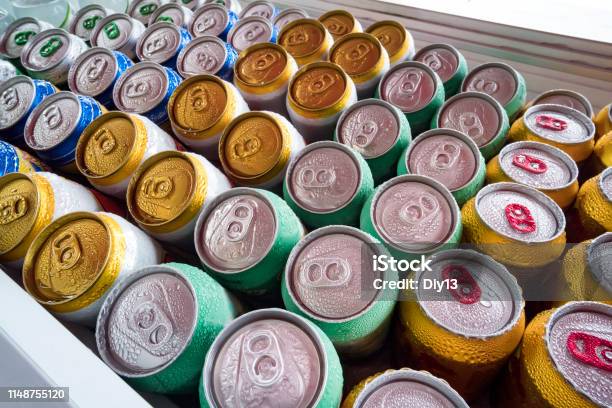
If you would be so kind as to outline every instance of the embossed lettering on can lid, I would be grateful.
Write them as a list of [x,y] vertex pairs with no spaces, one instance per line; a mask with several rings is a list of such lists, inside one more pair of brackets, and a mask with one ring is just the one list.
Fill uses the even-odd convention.
[[431,44],[418,51],[414,58],[415,61],[421,62],[429,66],[432,70],[438,74],[443,82],[445,82],[452,78],[458,69],[459,63],[458,51],[452,46],[448,44]]
[[610,294],[612,294],[612,232],[607,232],[594,239],[588,247],[587,252],[587,258],[590,272],[595,280]]
[[24,131],[24,140],[29,147],[38,151],[51,149],[67,139],[78,125],[82,113],[80,101],[74,93],[66,91],[62,91],[54,94],[46,98],[33,110],[26,123]]
[[256,16],[251,16],[238,21],[231,30],[228,36],[228,41],[239,53],[254,44],[262,42],[267,42],[271,39],[273,32],[273,27],[270,21],[262,17]]
[[178,125],[181,128],[190,131],[198,131],[208,129],[217,123],[223,117],[228,105],[228,96],[226,87],[223,81],[219,78],[212,75],[197,75],[182,82],[177,88],[171,97],[168,106],[169,115],[174,125]]
[[18,246],[32,229],[36,220],[38,212],[39,196],[38,188],[29,176],[21,173],[9,173],[0,178],[0,255],[5,254]]
[[288,23],[282,30],[279,35],[278,43],[282,46],[293,56],[297,58],[305,57],[311,55],[319,50],[325,41],[326,32],[324,27],[318,20],[307,18],[302,18]]
[[601,191],[608,201],[612,203],[612,167],[609,167],[600,174],[598,184]]
[[75,35],[88,42],[95,26],[107,15],[107,9],[97,4],[91,4],[81,8],[74,17],[71,22],[69,28],[70,32]]
[[407,39],[406,38],[406,31],[405,27],[396,21],[387,20],[374,23],[366,29],[366,32],[376,37],[385,48],[391,58],[399,52],[400,52]]
[[548,354],[554,363],[554,367],[573,388],[598,406],[612,406],[612,399],[610,373],[612,369],[612,306],[595,302],[570,302],[557,309],[551,316],[546,326],[545,338]]
[[118,79],[113,89],[113,100],[116,107],[122,111],[132,113],[144,113],[156,107],[164,98],[167,91],[168,83],[168,76],[163,66],[153,62],[140,62],[127,69]]
[[136,23],[131,17],[126,14],[120,13],[115,13],[106,17],[97,24],[92,33],[90,39],[92,45],[107,48],[113,50],[121,49],[132,37],[132,32]]
[[229,18],[227,9],[221,5],[217,4],[206,4],[195,11],[190,28],[190,32],[194,37],[198,37],[206,35],[217,36],[223,32],[227,26]]
[[190,21],[192,14],[191,10],[183,5],[177,2],[175,3],[167,3],[162,5],[153,12],[150,17],[148,22],[150,26],[156,22],[165,21],[173,24],[179,27],[187,25]]
[[436,86],[435,75],[429,67],[419,62],[412,62],[407,62],[401,63],[389,70],[382,79],[380,84],[381,94],[381,98],[391,103],[399,108],[406,113],[415,112],[425,107],[431,100],[436,90]]
[[342,69],[335,64],[320,62],[309,64],[303,67],[295,74],[290,83],[289,96],[296,104],[302,108],[310,110],[323,110],[332,106],[342,99],[347,89],[347,80],[346,75]]
[[328,12],[327,12],[319,17],[319,21],[325,26],[335,40],[353,31],[355,24],[355,20],[352,14],[344,10],[333,10]]
[[476,67],[470,72],[464,80],[462,86],[462,91],[472,91],[485,93],[493,97],[501,104],[505,106],[514,96],[518,89],[518,79],[515,70],[507,64],[497,63],[487,63]]
[[162,4],[162,0],[135,0],[131,1],[127,11],[127,14],[133,18],[136,19],[146,25],[149,21],[150,17]]
[[257,0],[249,3],[243,9],[239,15],[239,18],[242,19],[252,16],[257,16],[262,17],[266,19],[271,20],[274,15],[275,9],[275,5],[265,0]]
[[94,47],[87,50],[78,57],[70,69],[68,77],[68,83],[69,87],[73,92],[84,95],[95,97],[106,91],[113,84],[118,68],[115,56],[111,50],[101,47]]
[[523,117],[524,122],[528,129],[540,137],[554,142],[566,144],[579,144],[594,138],[595,132],[595,127],[591,119],[578,111],[561,105],[542,104],[533,106],[526,111]]
[[12,22],[5,30],[0,39],[0,53],[12,59],[20,57],[23,48],[34,36],[40,32],[42,28],[38,20],[30,17],[22,17]]
[[136,48],[136,54],[141,61],[150,61],[158,63],[163,63],[170,59],[176,54],[181,42],[181,33],[179,27],[174,24],[169,22],[159,21],[149,26],[142,35],[138,41]]
[[42,32],[34,38],[23,48],[21,58],[22,65],[29,71],[45,71],[60,64],[62,60],[66,57],[70,49],[74,37],[63,29],[50,29]]
[[579,93],[574,91],[562,89],[557,89],[544,92],[534,99],[533,105],[546,104],[555,104],[569,107],[579,111],[589,117],[593,117],[593,108],[590,102],[586,97]]
[[34,98],[35,88],[34,82],[31,78],[24,75],[19,75],[0,83],[0,130],[7,129],[19,122],[28,112],[32,104]]
[[223,66],[227,57],[227,50],[224,42],[217,37],[208,35],[196,38],[189,42],[179,54],[177,58],[177,69],[181,75],[185,78],[201,74],[216,74]]
[[330,61],[335,63],[342,67],[345,72],[350,75],[361,75],[366,73],[375,68],[382,55],[382,46],[372,35],[365,33],[353,33],[347,35],[336,41],[330,52]]
[[236,62],[235,71],[235,78],[239,81],[252,86],[264,86],[269,84],[276,80],[284,71],[287,66],[287,57],[285,49],[277,44],[268,43],[253,45],[243,52]]
[[299,19],[308,18],[308,14],[303,10],[296,8],[290,8],[284,10],[277,15],[273,20],[273,24],[280,30],[286,25],[291,22]]

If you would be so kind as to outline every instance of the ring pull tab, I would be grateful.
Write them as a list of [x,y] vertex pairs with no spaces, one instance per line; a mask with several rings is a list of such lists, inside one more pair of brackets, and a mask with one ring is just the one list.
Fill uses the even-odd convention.
[[536,124],[541,127],[553,131],[562,131],[567,129],[568,124],[565,120],[549,115],[545,114],[541,114],[536,116]]
[[461,149],[459,145],[453,142],[444,142],[439,145],[434,152],[431,157],[431,167],[441,170],[447,170],[451,168],[456,164],[460,157]]
[[29,40],[32,36],[36,35],[36,32],[30,30],[28,31],[22,31],[15,34],[14,41],[16,45],[21,46],[25,45]]
[[253,64],[253,69],[257,71],[264,71],[269,69],[279,58],[275,53],[267,52],[260,56]]
[[365,43],[359,43],[357,46],[348,52],[347,59],[350,61],[359,61],[363,59],[372,49],[371,46]]
[[485,79],[479,79],[474,82],[470,90],[475,90],[481,92],[491,95],[495,94],[499,89],[500,87],[497,81]]
[[347,260],[339,257],[330,257],[326,258],[316,258],[308,260],[301,266],[299,275],[300,283],[305,287],[310,289],[323,288],[336,288],[344,286],[349,282],[352,272],[350,265]]
[[399,84],[399,88],[400,92],[406,95],[413,96],[419,91],[421,84],[423,76],[422,72],[408,72],[403,75],[400,80]]
[[506,218],[511,227],[515,230],[520,233],[531,233],[536,231],[536,224],[535,220],[531,214],[530,210],[525,206],[521,204],[515,203],[510,203],[505,208],[505,212]]
[[327,73],[321,75],[308,85],[308,91],[314,94],[321,94],[325,92],[329,89],[336,83],[336,79],[331,75]]
[[462,304],[474,304],[480,300],[482,292],[480,287],[468,269],[462,265],[456,265],[452,264],[446,266],[442,271],[442,280],[451,280],[453,279],[457,281],[457,289],[451,289],[450,285],[448,290],[454,298]]
[[118,26],[115,22],[111,22],[107,24],[106,24],[103,29],[107,37],[111,40],[117,39],[118,38],[120,34],[120,30]]
[[204,33],[216,25],[216,19],[212,16],[210,17],[205,17],[202,22],[199,22],[196,26],[196,31],[200,33]]
[[140,14],[143,16],[147,16],[154,12],[157,8],[157,5],[155,4],[148,4],[141,6],[139,9]]
[[512,164],[530,173],[537,174],[541,174],[545,173],[548,169],[547,164],[542,160],[536,157],[530,155],[524,154],[515,154],[512,159]]
[[23,217],[27,213],[28,209],[28,203],[26,199],[23,195],[17,194],[5,198],[4,200],[0,201],[0,225],[5,225]]
[[[206,71],[209,72],[213,70],[216,65],[217,67],[218,61],[215,56],[203,51],[196,54],[196,60],[201,67]],[[206,51],[210,51],[208,46],[206,46]]]
[[263,27],[258,24],[254,25],[253,25],[251,29],[247,30],[245,33],[245,39],[248,41],[254,41],[265,31]]
[[445,60],[440,56],[438,52],[434,51],[431,52],[425,56],[424,60],[425,64],[429,66],[430,68],[436,72],[443,68]]
[[569,352],[576,359],[588,365],[610,372],[612,372],[612,341],[611,341],[582,332],[571,332],[568,336],[566,345]]
[[375,139],[378,133],[379,128],[377,123],[372,120],[367,120],[360,124],[358,132],[353,138],[353,142],[354,146],[363,149],[367,148]]
[[174,23],[174,21],[172,17],[163,15],[161,16],[159,16],[156,21],[160,22],[165,22]]
[[257,133],[249,135],[248,136],[246,131],[239,139],[230,146],[231,151],[234,159],[245,159],[252,156],[256,154],[261,150],[262,146],[262,140]]
[[52,241],[52,247],[53,257],[56,270],[68,270],[74,267],[82,257],[82,250],[80,242],[76,234],[72,232],[64,232]]
[[391,36],[387,33],[391,31],[389,30],[383,30],[376,35],[376,37],[381,43],[384,46],[388,45],[391,41]]
[[343,22],[333,17],[332,17],[327,20],[328,23],[327,26],[328,31],[332,34],[337,36],[346,34],[348,32],[348,28],[346,26]]
[[61,111],[57,105],[52,105],[43,111],[42,115],[45,123],[48,129],[51,130],[56,128],[60,126],[63,122],[63,117]]
[[278,383],[281,379],[285,371],[283,358],[279,342],[275,333],[270,330],[262,329],[247,334],[244,338],[242,348],[242,357],[247,376],[253,385],[261,387],[269,387]]
[[10,111],[14,109],[18,106],[19,102],[19,96],[15,87],[11,87],[3,92],[0,98],[1,103],[5,109]]
[[83,28],[87,30],[93,30],[98,21],[102,19],[102,17],[97,15],[96,15],[85,19],[82,24]]
[[106,68],[108,64],[107,61],[99,57],[95,57],[91,62],[87,68],[85,76],[89,82],[94,82],[100,79],[104,73]]
[[253,222],[255,211],[251,202],[239,202],[234,204],[228,213],[227,226],[224,232],[228,241],[235,242],[242,241],[247,234]]
[[40,50],[39,53],[42,57],[46,57],[44,58],[50,57],[56,53],[62,46],[63,45],[63,41],[58,37],[53,37],[46,42]]
[[300,168],[297,175],[297,184],[301,187],[306,189],[319,188],[328,188],[332,186],[336,180],[336,173],[334,167],[305,166]]
[[148,81],[144,80],[137,80],[127,84],[126,91],[125,95],[130,98],[136,98],[144,96],[148,94],[150,87]]
[[428,193],[424,193],[416,199],[413,199],[407,202],[399,211],[399,217],[406,223],[414,225],[419,225],[439,212],[440,205],[436,197]]
[[161,37],[154,38],[153,41],[147,42],[145,45],[145,49],[149,55],[157,53],[167,47],[168,43],[168,42],[165,36],[159,36]]

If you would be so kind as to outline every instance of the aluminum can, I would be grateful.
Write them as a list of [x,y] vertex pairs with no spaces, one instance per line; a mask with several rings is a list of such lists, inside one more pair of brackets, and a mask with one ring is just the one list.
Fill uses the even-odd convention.
[[232,120],[225,129],[220,139],[218,151],[221,164],[226,175],[237,185],[269,189],[280,190],[290,161],[304,148],[305,144],[303,137],[285,117],[274,112],[259,111],[243,113]]
[[218,149],[219,141],[223,132],[234,118],[249,110],[247,105],[238,91],[233,85],[213,75],[197,75],[183,81],[172,95],[168,103],[168,113],[173,131],[177,138],[186,145],[213,161],[218,161]]
[[428,66],[422,63],[414,61],[407,61],[399,64],[389,70],[383,77],[378,86],[375,97],[389,102],[402,110],[410,124],[413,136],[417,136],[424,131],[429,130],[432,118],[445,101],[444,88],[439,76]]
[[468,70],[467,63],[464,57],[456,48],[449,44],[440,43],[442,44],[431,44],[422,48],[415,54],[413,59],[429,66],[432,70],[438,74],[444,84],[445,94],[447,99],[453,96],[459,92],[462,82],[466,76]]
[[130,180],[126,197],[129,212],[138,225],[152,236],[162,241],[174,244],[184,244],[187,248],[194,247],[193,236],[198,216],[211,200],[231,187],[227,178],[205,158],[194,153],[171,151],[163,151],[152,156],[140,165]]
[[168,121],[167,106],[172,95],[181,82],[181,78],[176,71],[153,62],[140,62],[129,68],[119,77],[113,89],[113,97],[114,105],[123,112],[141,114],[157,124],[162,125]]
[[525,110],[534,105],[549,104],[555,104],[565,106],[577,110],[590,118],[595,118],[594,111],[590,101],[583,95],[575,91],[563,89],[554,89],[542,93],[532,100],[526,105]]
[[391,68],[402,62],[412,60],[415,55],[415,42],[412,35],[403,25],[396,21],[390,20],[385,20],[372,23],[365,32],[375,36],[385,48],[389,56]]
[[77,167],[81,174],[97,189],[105,193],[124,200],[130,179],[140,164],[153,155],[163,151],[176,150],[177,146],[173,138],[144,116],[115,111],[103,114],[85,128],[79,139],[75,154]]
[[374,187],[372,175],[367,164],[360,154],[349,147],[332,141],[320,141],[309,145],[290,161],[283,185],[283,196],[285,200],[306,226],[312,229],[329,225],[341,225],[358,226],[360,213],[366,199],[372,194]]
[[136,48],[136,52],[137,56],[140,61],[148,61],[158,63],[176,71],[178,54],[182,51],[191,40],[191,37],[187,30],[170,22],[160,21],[147,26],[148,27],[138,41]]
[[463,133],[450,129],[433,129],[423,133],[414,140],[402,155],[398,163],[397,170],[397,175],[408,174],[415,174],[430,177],[444,185],[450,191],[460,207],[481,189],[485,181],[485,161],[473,140]]
[[586,232],[593,237],[605,232],[612,232],[612,167],[609,167],[598,175],[588,180],[581,186],[577,196],[575,205],[578,210],[580,220]]
[[603,136],[611,131],[612,131],[612,104],[609,104],[600,110],[597,114],[594,120],[597,131],[596,134],[596,139]]
[[509,128],[509,122],[507,114],[499,102],[482,92],[463,92],[448,99],[433,117],[431,124],[432,128],[447,128],[456,130],[469,136],[477,145],[485,159],[489,159],[499,153],[505,143]]
[[357,94],[355,86],[352,80],[338,65],[328,62],[315,62],[304,66],[291,78],[287,98],[287,108],[291,121],[308,142],[332,139],[337,122],[342,112],[352,105],[357,102]]
[[0,83],[1,83],[18,75],[22,75],[21,71],[12,63],[8,61],[0,59]]
[[295,59],[299,67],[315,62],[327,60],[333,43],[333,39],[331,35],[323,25],[318,20],[307,18],[295,20],[287,24],[280,30],[278,43]]
[[302,9],[296,8],[288,8],[279,12],[274,18],[273,23],[279,31],[286,25],[292,21],[305,18],[309,18],[308,13]]
[[242,10],[242,6],[238,0],[206,0],[206,4],[218,4],[222,6],[236,14],[236,16],[238,16]]
[[20,173],[13,173],[0,177],[0,206],[2,210],[0,217],[0,231],[2,238],[0,242],[0,263],[9,268],[20,271],[27,251],[37,235],[51,222],[68,213],[76,211],[101,211],[102,208],[92,193],[84,187],[55,174],[46,172],[24,174]]
[[595,167],[598,173],[604,169],[612,166],[612,131],[611,131],[599,138],[595,144],[594,149],[594,154],[591,159],[591,160],[595,162]]
[[99,22],[94,29],[90,37],[91,46],[99,46],[110,50],[119,51],[126,55],[132,60],[136,60],[136,47],[138,40],[144,32],[145,28],[144,24],[124,13],[116,13],[106,17]]
[[350,12],[340,9],[329,11],[320,16],[318,19],[330,33],[335,41],[345,35],[350,33],[363,32],[362,26],[361,25]]
[[262,17],[257,16],[253,16],[237,21],[228,34],[227,41],[239,53],[240,53],[253,44],[262,43],[277,43],[278,31],[274,25],[268,20]]
[[517,142],[506,145],[487,165],[487,183],[509,181],[530,186],[546,194],[562,208],[567,210],[573,203],[579,190],[578,179],[578,167],[569,155],[557,148],[543,143],[535,142]]
[[140,390],[161,393],[177,393],[196,392],[206,354],[215,338],[237,315],[229,295],[217,282],[201,270],[190,265],[178,263],[168,263],[141,267],[137,266],[135,271],[120,282],[105,300],[97,320],[96,337],[98,352],[106,364],[135,388]]
[[215,198],[199,217],[195,231],[195,247],[204,270],[229,289],[245,293],[251,296],[260,296],[279,292],[279,282],[285,264],[291,250],[306,233],[299,219],[287,204],[277,195],[265,190],[239,187],[230,189]]
[[46,80],[58,86],[64,85],[67,81],[68,75],[68,71],[79,55],[89,48],[82,39],[62,29],[50,29],[42,32],[34,38],[23,48],[21,56],[21,64],[26,70],[29,76],[33,78]]
[[0,135],[2,139],[15,145],[22,146],[25,144],[23,137],[24,130],[27,119],[35,108],[48,96],[57,92],[57,88],[49,82],[42,80],[36,80],[24,75],[20,75],[0,83]]
[[363,156],[371,171],[375,186],[395,175],[395,166],[401,154],[412,140],[410,126],[404,114],[397,108],[388,102],[378,99],[366,99],[351,105],[340,117],[337,123],[333,140],[351,147]]
[[334,63],[338,64],[351,78],[356,86],[358,97],[360,99],[370,98],[374,96],[375,91],[382,77],[388,72],[390,67],[388,54],[380,42],[372,35],[365,33],[352,33],[344,36],[336,41],[332,47],[329,54],[329,60]]
[[14,21],[8,25],[0,37],[0,56],[19,64],[22,51],[26,44],[39,32],[54,28],[51,24],[31,17],[22,17]]
[[292,56],[281,45],[270,43],[264,43],[251,46],[242,52],[235,64],[234,69],[233,82],[251,109],[272,111],[287,117],[287,109],[286,104],[288,88],[290,79],[298,71],[298,65]]
[[226,81],[231,82],[233,78],[235,64],[238,58],[237,52],[228,44],[219,38],[214,36],[203,36],[194,39],[185,46],[179,54],[176,62],[177,70],[181,76],[185,79],[196,75],[205,74],[215,75]]
[[164,4],[155,10],[151,15],[148,22],[149,26],[157,22],[161,22],[162,21],[171,23],[186,30],[190,27],[193,16],[193,11],[189,8],[177,2],[169,3]]
[[468,91],[483,92],[493,97],[503,106],[511,122],[521,112],[526,101],[526,85],[523,76],[516,70],[509,65],[497,62],[492,62],[479,65],[471,70],[462,82],[461,91],[464,92]]
[[205,408],[219,408],[228,406],[226,401],[232,401],[232,406],[270,406],[304,408],[319,408],[338,407],[341,401],[343,377],[339,357],[328,337],[317,327],[306,319],[285,310],[273,308],[256,310],[243,315],[230,323],[216,338],[207,354],[200,384],[200,407]]
[[170,0],[171,3],[179,3],[183,6],[195,12],[198,9],[204,6],[205,2],[204,0]]
[[71,21],[68,30],[71,34],[75,35],[84,41],[89,42],[92,33],[96,25],[105,17],[113,13],[114,12],[98,4],[90,4],[79,9]]
[[257,16],[265,18],[270,21],[273,21],[274,17],[278,14],[278,10],[273,3],[266,0],[256,0],[248,3],[242,10],[239,14],[239,19],[242,19],[253,16]]
[[524,115],[513,123],[508,136],[511,141],[539,141],[561,149],[571,156],[573,160],[579,163],[585,160],[591,155],[594,145],[595,126],[590,118],[574,109],[559,105],[546,104],[533,106],[526,111]]
[[227,36],[238,20],[237,14],[220,4],[212,3],[207,4],[196,10],[193,17],[189,30],[193,38],[209,35],[216,36],[226,42]]
[[0,140],[0,177],[10,173],[31,173],[43,170],[45,167],[40,161],[31,156],[31,155],[15,146]]
[[163,5],[163,0],[131,0],[127,10],[127,14],[132,18],[140,22],[145,26],[149,23],[151,15],[159,8]]

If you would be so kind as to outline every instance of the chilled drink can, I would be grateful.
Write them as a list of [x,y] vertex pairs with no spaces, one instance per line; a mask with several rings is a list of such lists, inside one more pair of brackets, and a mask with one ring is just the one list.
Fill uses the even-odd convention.
[[273,23],[279,31],[286,25],[291,22],[296,20],[305,18],[309,18],[308,13],[302,9],[296,8],[288,8],[279,12],[273,19]]
[[333,37],[334,41],[349,33],[363,32],[362,26],[359,22],[350,12],[340,9],[329,11],[320,16],[318,20],[323,24]]
[[426,64],[435,72],[439,75],[444,85],[445,91],[445,95],[447,99],[458,93],[461,87],[462,82],[466,76],[468,70],[467,63],[464,57],[456,48],[449,44],[440,43],[442,44],[431,44],[422,48],[415,54],[413,59]]
[[227,36],[238,20],[236,13],[217,3],[209,3],[196,10],[193,17],[189,30],[193,38],[210,35],[218,37],[224,41],[227,41]]
[[278,11],[278,10],[273,3],[266,0],[256,0],[248,3],[242,10],[239,14],[239,18],[242,19],[253,16],[257,16],[265,18],[272,22]]
[[31,173],[43,170],[46,166],[26,152],[6,142],[0,140],[0,177],[10,173]]
[[148,21],[149,26],[157,22],[168,22],[187,30],[191,26],[191,22],[193,17],[193,12],[190,8],[178,3],[168,3],[164,4],[155,10]]
[[612,131],[612,104],[609,104],[600,110],[597,114],[594,120],[597,132],[596,137],[599,138]]
[[188,8],[189,9],[194,12],[205,5],[205,1],[203,0],[169,0],[173,3],[179,3],[183,6]]
[[19,64],[22,51],[26,44],[39,32],[54,28],[51,24],[31,17],[22,17],[14,21],[8,25],[0,37],[0,55],[9,60]]
[[605,232],[612,232],[612,167],[608,167],[603,172],[588,180],[581,186],[577,196],[575,206],[578,210],[580,220],[584,228],[589,235],[596,236]]
[[132,18],[138,21],[144,25],[146,25],[149,23],[151,16],[157,9],[161,7],[164,2],[163,0],[131,0],[127,10],[127,14]]
[[555,89],[547,91],[540,94],[532,100],[526,105],[525,110],[534,105],[549,104],[553,104],[565,106],[577,110],[590,118],[594,118],[595,114],[591,102],[583,95],[575,91],[564,89]]
[[295,60],[300,68],[301,67],[313,62],[324,61],[328,59],[330,50],[333,43],[333,39],[331,35],[323,25],[317,20],[309,18],[304,18],[295,20],[286,24],[280,31],[278,42]]
[[157,63],[176,71],[178,54],[182,51],[191,40],[191,37],[187,30],[170,22],[163,21],[159,21],[148,26],[138,41],[136,48],[136,52],[137,56],[140,61],[148,61]]
[[239,53],[254,44],[261,43],[265,43],[269,42],[273,43],[277,42],[278,31],[274,25],[267,19],[259,16],[251,16],[237,21],[229,32],[227,38],[227,42],[231,44]]
[[123,13],[115,13],[106,17],[99,22],[94,29],[90,37],[91,46],[97,46],[121,52],[133,60],[137,59],[136,51],[136,47],[138,40],[145,31],[145,27],[143,23]]
[[391,68],[402,62],[412,60],[415,55],[415,42],[411,33],[399,22],[392,20],[384,20],[373,23],[369,26],[365,32],[375,36],[385,48],[389,56]]
[[238,57],[237,52],[228,44],[216,36],[205,35],[194,39],[185,46],[178,55],[176,64],[178,73],[185,79],[196,75],[205,74],[215,75],[226,81],[231,82],[234,74],[234,67]]
[[0,59],[0,83],[8,80],[18,75],[22,75],[21,71],[12,63],[8,61]]
[[597,172],[601,172],[604,169],[612,166],[612,131],[611,131],[599,138],[596,142],[594,148],[594,153],[590,160],[595,161],[594,166]]
[[242,10],[242,6],[238,0],[206,0],[206,4],[216,4],[220,5],[233,12],[236,16],[239,15]]
[[90,4],[83,7],[78,11],[70,22],[68,30],[71,34],[75,35],[88,43],[92,33],[97,24],[99,24],[102,19],[114,12],[98,4]]

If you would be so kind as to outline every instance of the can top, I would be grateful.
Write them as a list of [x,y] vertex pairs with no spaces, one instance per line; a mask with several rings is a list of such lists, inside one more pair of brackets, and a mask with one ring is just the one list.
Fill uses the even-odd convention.
[[435,93],[438,85],[436,79],[436,74],[426,65],[422,63],[414,61],[405,61],[391,68],[383,77],[379,85],[381,98],[400,108],[403,112],[407,113],[419,111],[429,104]]
[[25,45],[22,51],[21,58],[22,65],[29,71],[35,71],[37,72],[46,71],[60,64],[70,51],[72,43],[75,37],[62,29],[50,29],[41,32]]
[[23,118],[29,111],[34,99],[36,91],[36,87],[34,82],[30,77],[23,75],[18,75],[0,83],[0,130],[8,129],[13,126]]
[[547,104],[555,104],[569,107],[579,111],[588,117],[592,117],[594,113],[593,107],[588,99],[580,93],[571,90],[559,89],[554,89],[542,93],[533,100],[532,105]]
[[128,68],[119,78],[115,84],[113,90],[113,100],[116,107],[122,111],[132,113],[145,113],[156,107],[165,97],[169,84],[168,75],[164,67],[154,62],[147,61],[138,63]]
[[596,302],[569,302],[557,309],[551,316],[546,325],[545,340],[549,356],[553,361],[555,369],[572,385],[574,389],[594,403],[601,406],[612,406],[612,393],[610,393],[610,371],[612,370],[611,355],[612,334],[610,330],[612,326],[612,306]]
[[280,30],[286,25],[291,22],[299,19],[308,18],[308,14],[304,10],[296,8],[289,8],[282,11],[274,18],[273,23],[276,27]]
[[20,58],[23,48],[32,38],[34,36],[40,32],[43,28],[37,19],[29,17],[22,17],[12,22],[5,30],[0,39],[0,54],[8,58],[13,59]]
[[407,41],[407,31],[403,25],[396,21],[390,20],[382,20],[374,23],[367,28],[366,32],[376,37],[385,48],[388,54],[391,58],[403,50],[402,49]]
[[459,52],[453,45],[441,43],[443,44],[431,44],[418,51],[414,57],[413,60],[421,62],[429,66],[433,71],[437,73],[443,82],[450,80],[457,71],[459,67]]
[[208,267],[218,272],[230,274],[241,272],[257,265],[271,249],[277,235],[279,227],[276,218],[274,207],[266,196],[256,189],[246,188],[233,188],[219,195],[204,211],[198,221],[195,232],[195,245],[200,260]]
[[382,45],[375,37],[370,34],[364,33],[350,33],[337,40],[331,48],[330,53],[329,60],[341,66],[346,73],[352,76],[358,76],[379,73],[383,70],[378,69],[382,56],[385,51]]
[[157,8],[150,16],[147,24],[151,25],[157,22],[166,21],[180,27],[186,26],[192,13],[190,9],[178,3],[166,3]]
[[114,50],[120,49],[129,42],[132,37],[135,26],[140,24],[126,14],[122,13],[115,13],[107,16],[96,25],[90,37],[90,41],[93,46],[98,46]]
[[104,361],[116,372],[125,377],[131,378],[148,377],[163,370],[178,358],[191,341],[198,318],[198,301],[193,286],[185,276],[178,270],[169,265],[157,265],[141,268],[121,281],[104,302],[97,321],[96,338],[99,352]]
[[242,19],[252,16],[258,16],[270,20],[273,18],[276,13],[276,9],[274,5],[270,2],[265,0],[257,0],[248,3],[242,10],[239,15],[239,18]]
[[101,47],[93,47],[80,54],[79,56],[71,66],[68,76],[68,85],[71,91],[80,94],[95,97],[103,93],[112,86],[118,71],[118,67],[115,54],[111,50]]
[[539,190],[557,190],[567,187],[576,181],[578,176],[578,167],[569,155],[556,147],[537,142],[526,141],[508,144],[499,152],[498,161],[503,172],[515,182],[528,185]]
[[183,78],[188,78],[200,74],[216,74],[224,65],[227,58],[227,51],[226,44],[216,36],[206,35],[194,39],[185,46],[178,55],[176,64],[177,70]]
[[324,43],[327,31],[323,25],[317,20],[309,18],[302,18],[294,21],[290,22],[284,26],[279,35],[278,43],[283,46],[293,57],[300,58],[309,56],[320,50]]
[[205,4],[218,4],[224,7],[229,10],[237,10],[237,12],[239,12],[241,8],[240,3],[236,0],[206,0]]
[[274,31],[274,27],[268,19],[257,16],[251,16],[240,20],[234,25],[228,35],[228,41],[239,53],[255,43],[265,42],[269,42],[273,36]]
[[451,191],[456,191],[464,187],[475,177],[480,166],[484,165],[477,147],[473,141],[463,133],[451,129],[440,128],[427,131],[418,136],[410,145],[406,158],[406,166],[410,173],[431,177],[445,186]]
[[612,265],[612,232],[607,232],[595,238],[589,245],[587,249],[587,258],[590,272],[594,278],[608,293],[612,294],[612,276],[610,273],[610,265]]
[[527,128],[539,137],[561,144],[580,144],[593,139],[595,135],[595,125],[591,119],[580,112],[574,109],[559,105],[546,104],[532,106],[528,109],[523,116],[523,120]]
[[10,173],[0,177],[0,208],[2,208],[0,215],[0,255],[4,255],[15,248],[23,241],[33,228],[38,217],[39,207],[39,203],[41,199],[46,199],[41,194],[36,184],[30,176],[22,173]]
[[229,11],[223,6],[219,4],[211,3],[210,4],[206,4],[195,11],[189,29],[190,33],[195,37],[199,37],[205,35],[218,36],[224,31],[228,24],[229,20]]
[[[180,2],[183,6],[192,11],[194,11],[201,6],[204,2],[201,0],[180,0]],[[178,4],[179,0],[172,0],[177,2]]]
[[445,102],[440,111],[437,122],[438,126],[457,130],[467,135],[475,142],[478,147],[482,147],[486,146],[498,135],[501,130],[505,112],[502,106],[493,98],[488,95],[481,92],[463,92],[450,98]]
[[332,36],[334,40],[336,40],[345,35],[352,32],[355,26],[355,19],[353,15],[347,11],[338,9],[329,11],[320,16],[318,20],[322,23]]
[[206,400],[213,407],[223,407],[228,400],[235,401],[235,406],[273,405],[300,408],[316,406],[322,399],[324,386],[327,382],[328,357],[320,336],[311,324],[303,318],[285,310],[277,309],[260,309],[243,315],[232,321],[216,338],[209,351],[210,358],[206,359],[202,377]]
[[162,0],[131,0],[127,12],[128,15],[146,25],[149,21],[150,17],[156,9],[157,10],[162,4]]
[[91,35],[95,27],[107,14],[108,10],[102,6],[97,4],[89,4],[89,5],[82,7],[73,18],[69,27],[69,32],[77,36],[85,41],[89,41]]
[[487,185],[477,193],[475,200],[476,211],[484,223],[496,233],[513,240],[528,243],[539,243],[552,241],[564,232],[566,223],[564,214],[557,204],[543,193],[531,187],[515,183],[504,182]]
[[517,71],[509,65],[502,63],[495,62],[482,64],[476,67],[467,75],[462,84],[462,92],[469,91],[483,92],[491,96],[504,106],[509,103],[518,91],[519,80]]
[[370,159],[382,156],[394,146],[400,134],[400,119],[397,110],[388,102],[378,99],[366,99],[353,104],[343,112],[337,123],[336,133],[340,142],[351,147],[363,155],[366,159]]
[[182,37],[180,28],[173,23],[162,21],[150,24],[139,39],[136,48],[136,53],[140,61],[150,61],[162,64],[175,56],[181,44]]
[[608,167],[601,173],[599,177],[598,184],[600,190],[607,200],[608,202],[612,203],[612,167]]
[[236,62],[234,70],[234,78],[237,83],[252,87],[263,87],[272,83],[283,75],[286,71],[289,57],[285,48],[277,44],[271,43],[259,43],[251,46],[242,52]]
[[346,98],[349,88],[348,83],[349,79],[346,73],[338,65],[327,62],[315,62],[302,67],[292,78],[289,85],[288,100],[302,109],[313,111],[323,111],[332,107]]

